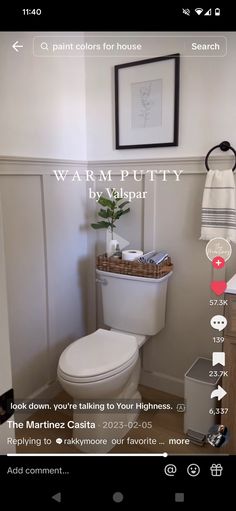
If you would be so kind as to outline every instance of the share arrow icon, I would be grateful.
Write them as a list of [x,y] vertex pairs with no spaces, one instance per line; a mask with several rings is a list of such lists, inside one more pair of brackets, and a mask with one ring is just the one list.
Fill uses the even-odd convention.
[[217,389],[214,390],[211,394],[211,398],[213,398],[217,397],[218,401],[220,401],[227,393],[219,384],[217,388]]

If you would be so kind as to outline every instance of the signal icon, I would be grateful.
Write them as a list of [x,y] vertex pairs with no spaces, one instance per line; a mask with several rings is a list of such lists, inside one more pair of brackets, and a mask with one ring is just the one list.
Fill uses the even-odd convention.
[[203,10],[202,8],[196,8],[195,11],[198,15],[202,15],[200,14],[204,11]]
[[206,16],[211,16],[212,14],[212,9],[210,9],[203,15]]

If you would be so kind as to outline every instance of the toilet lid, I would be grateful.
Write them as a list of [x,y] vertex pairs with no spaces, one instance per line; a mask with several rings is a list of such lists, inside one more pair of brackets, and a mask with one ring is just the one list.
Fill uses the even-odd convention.
[[112,331],[102,329],[98,329],[97,331],[74,342],[65,349],[60,358],[59,363],[60,371],[64,373],[67,377],[87,378],[101,375],[105,375],[125,366],[127,366],[127,362],[131,362],[138,351],[137,340],[132,334],[128,334]]

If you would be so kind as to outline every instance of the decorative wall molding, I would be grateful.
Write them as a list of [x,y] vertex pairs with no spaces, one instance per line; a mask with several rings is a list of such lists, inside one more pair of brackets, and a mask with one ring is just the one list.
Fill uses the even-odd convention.
[[51,159],[15,157],[0,156],[0,175],[35,175],[39,176],[44,175],[53,175],[53,171],[58,169],[60,170],[64,169],[67,170],[67,169],[73,173],[78,170],[83,174],[87,168],[87,162],[81,161]]
[[[151,159],[142,159],[112,160],[90,161],[87,162],[88,168],[95,169],[99,167],[103,169],[113,168],[120,169],[131,168],[139,170],[156,169],[158,170],[163,169],[170,169],[183,170],[184,174],[201,173],[206,173],[205,162],[205,156],[188,156],[186,157],[171,157]],[[219,156],[211,157],[211,162],[215,168],[230,168],[233,160],[233,158],[229,156]]]
[[0,155],[0,164],[4,163],[9,164],[11,163],[16,164],[23,164],[30,165],[34,164],[45,165],[53,165],[57,164],[74,165],[80,165],[78,164],[84,165],[88,163],[84,160],[71,160],[48,158],[26,157],[16,156],[12,156]]
[[[157,169],[182,170],[184,174],[206,173],[205,164],[205,156],[169,157],[165,158],[147,159],[107,160],[67,160],[40,158],[26,157],[0,156],[0,174],[6,174],[37,175],[52,174],[53,170],[62,169],[67,169],[72,172],[79,170],[82,174],[89,169],[95,172],[101,169],[106,170],[110,170],[114,173],[120,169],[137,170]],[[211,157],[211,161],[214,168],[230,168],[232,164],[232,156],[220,156]]]

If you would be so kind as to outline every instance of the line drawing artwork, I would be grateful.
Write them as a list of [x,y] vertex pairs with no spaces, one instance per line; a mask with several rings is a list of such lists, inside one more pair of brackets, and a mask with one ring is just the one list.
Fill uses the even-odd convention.
[[180,70],[180,53],[165,55],[148,59],[127,62],[114,66],[114,77],[115,93],[114,98],[115,120],[115,148],[118,150],[139,148],[177,146],[179,145],[179,118]]
[[139,128],[147,128],[161,126],[162,122],[162,79],[157,79],[155,80],[150,80],[143,82],[137,82],[131,84],[131,99],[132,97],[131,115],[132,119],[131,120],[132,128],[136,129]]

